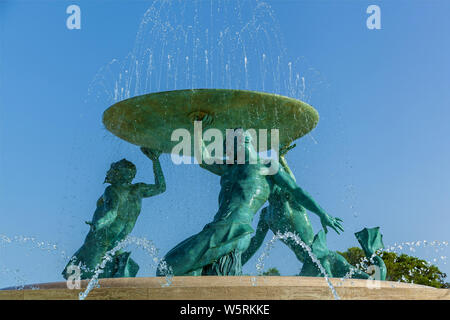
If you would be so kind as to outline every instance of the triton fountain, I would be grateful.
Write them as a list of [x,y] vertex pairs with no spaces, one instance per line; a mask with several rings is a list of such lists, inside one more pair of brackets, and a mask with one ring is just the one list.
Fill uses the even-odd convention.
[[[329,228],[339,233],[343,231],[342,220],[328,215],[307,192],[300,188],[284,157],[292,147],[292,143],[314,129],[319,119],[317,111],[309,105],[298,100],[273,94],[252,91],[217,89],[191,89],[148,94],[117,102],[103,113],[103,122],[106,128],[118,137],[138,146],[153,162],[157,185],[131,184],[136,168],[125,159],[112,165],[105,180],[111,184],[108,198],[101,197],[85,243],[70,260],[64,271],[67,283],[43,284],[24,286],[18,291],[0,290],[0,298],[73,298],[77,290],[68,289],[68,283],[73,280],[72,267],[82,267],[78,279],[79,299],[93,298],[108,299],[259,299],[345,299],[366,298],[375,299],[398,298],[449,299],[448,291],[381,281],[386,279],[386,266],[378,255],[384,247],[379,228],[365,229],[355,234],[369,261],[377,270],[376,286],[372,276],[349,264],[342,255],[327,249],[326,236]],[[154,249],[149,252],[157,266],[157,278],[135,278],[139,266],[122,249],[132,243],[143,243],[129,236],[139,212],[130,216],[127,212],[144,196],[154,195],[165,191],[158,184],[166,184],[158,160],[160,152],[173,153],[178,142],[173,136],[173,132],[181,129],[195,137],[189,144],[201,167],[221,177],[221,191],[219,197],[219,208],[212,222],[206,225],[203,230],[178,244],[162,258],[158,258]],[[266,250],[258,260],[259,276],[242,276],[242,267],[261,245],[269,227],[276,235],[265,248],[269,248],[274,241],[280,240],[293,250],[303,267],[299,277],[261,277]],[[194,132],[197,123],[203,123],[199,130],[216,129],[220,137],[229,137],[230,129],[234,135],[230,141],[214,141],[217,150],[205,145],[204,132]],[[276,172],[267,171],[267,163],[258,154],[275,147]],[[305,210],[313,212],[320,217],[323,229],[315,235]],[[248,133],[251,129],[269,133],[269,145]],[[267,201],[269,206],[264,208],[255,234],[251,225],[253,218]],[[138,198],[131,195],[143,188],[155,190]],[[243,151],[244,158],[239,162],[239,150]],[[160,276],[165,276],[165,282],[160,282]],[[371,290],[374,286],[381,290]]]
[[[212,24],[203,30],[198,24],[201,14],[196,0],[191,7],[185,2],[176,3],[183,8],[172,6],[171,1],[155,1],[142,19],[136,38],[135,46],[111,84],[107,85],[102,74],[98,75],[89,91],[97,95],[106,93],[109,107],[103,114],[103,124],[108,131],[120,139],[138,147],[151,159],[160,182],[165,180],[157,157],[161,153],[194,158],[201,167],[222,178],[218,209],[201,231],[177,244],[162,257],[151,240],[130,236],[140,210],[140,199],[164,192],[162,187],[154,192],[144,192],[148,185],[131,184],[135,165],[124,161],[113,164],[107,180],[118,188],[113,197],[107,192],[100,198],[84,244],[70,259],[64,251],[64,282],[27,285],[21,281],[20,288],[0,289],[0,299],[291,299],[450,299],[449,291],[424,286],[386,281],[386,267],[379,255],[384,246],[379,228],[365,228],[355,235],[375,273],[371,275],[351,264],[340,254],[327,248],[327,229],[343,233],[343,220],[327,214],[310,195],[299,186],[285,158],[295,141],[309,134],[318,124],[319,114],[308,102],[305,77],[296,70],[295,62],[286,60],[272,12],[267,4],[257,1],[253,9],[247,10],[240,5],[235,7],[211,2],[210,19]],[[264,262],[276,241],[280,241],[293,251],[302,268],[300,277],[263,276]],[[142,249],[150,259],[157,276],[137,277],[138,265],[132,258],[133,252],[122,250],[133,245]],[[266,243],[256,265],[257,275],[243,276],[242,267],[262,247],[269,229],[275,236]],[[314,233],[306,210],[319,216],[323,230]],[[240,22],[221,29],[213,22],[220,16],[226,21],[237,16]],[[256,231],[251,225],[256,213],[261,210]],[[115,60],[102,71],[110,72]],[[0,239],[5,243],[12,240],[5,237]],[[184,134],[191,139],[180,141]],[[251,13],[246,21],[243,13]],[[71,273],[80,267],[79,274]],[[234,135],[229,141],[230,130]]]

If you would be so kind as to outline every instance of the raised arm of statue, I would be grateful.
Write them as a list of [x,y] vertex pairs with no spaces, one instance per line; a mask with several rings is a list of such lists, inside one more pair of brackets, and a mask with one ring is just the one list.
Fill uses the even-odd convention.
[[224,172],[224,166],[225,166],[223,158],[216,158],[212,157],[206,147],[201,135],[195,135],[196,142],[196,146],[200,148],[201,159],[198,159],[198,154],[196,151],[195,155],[200,167],[209,171],[217,175],[222,176]]
[[134,185],[139,189],[140,193],[143,198],[151,197],[163,193],[166,189],[166,185],[164,176],[159,159],[161,152],[143,147],[142,146],[141,150],[146,156],[152,160],[153,164],[153,170],[155,178],[155,184],[138,183]]
[[284,156],[285,155],[280,155],[279,160],[279,162],[283,169],[289,174],[292,179],[296,182],[296,179],[292,172],[287,164],[287,162]]
[[296,147],[296,144],[294,144],[289,146],[281,148],[279,152],[280,156],[279,157],[279,162],[283,169],[290,175],[292,179],[296,182],[296,179],[294,175],[289,167],[285,158],[285,156],[287,153],[287,152]]
[[94,214],[93,221],[90,223],[88,223],[95,232],[101,229],[110,225],[114,221],[117,216],[117,212],[119,204],[119,198],[112,186],[108,186],[105,191],[102,197],[99,205],[98,205]]
[[249,245],[246,251],[242,253],[241,260],[243,266],[256,252],[260,247],[264,240],[267,233],[269,229],[269,225],[266,222],[265,216],[267,213],[268,208],[266,207],[262,209],[262,210],[255,235],[253,236]]
[[342,220],[339,218],[333,218],[322,209],[308,193],[298,186],[292,177],[288,173],[283,170],[279,170],[277,174],[273,176],[275,183],[282,188],[290,192],[293,197],[293,201],[302,206],[308,210],[316,214],[320,218],[322,226],[325,232],[328,232],[327,227],[329,227],[336,231],[339,235],[339,232],[344,230],[341,224]]

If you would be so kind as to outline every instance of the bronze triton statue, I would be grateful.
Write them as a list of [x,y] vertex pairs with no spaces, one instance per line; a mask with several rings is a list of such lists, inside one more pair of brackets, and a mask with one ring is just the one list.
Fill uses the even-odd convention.
[[[327,222],[322,220],[324,215],[321,211],[313,210],[318,208],[309,206],[310,210],[321,218],[323,229],[315,236],[304,205],[304,200],[295,198],[292,193],[287,190],[276,185],[272,190],[268,200],[269,206],[262,209],[255,236],[251,240],[249,247],[242,255],[242,266],[252,257],[262,244],[265,237],[269,229],[275,234],[290,232],[298,235],[305,244],[312,249],[312,252],[320,262],[329,277],[340,277],[349,276],[352,278],[369,279],[369,275],[353,266],[342,256],[338,253],[328,249],[326,244]],[[323,276],[320,270],[306,251],[292,239],[288,238],[282,240],[295,254],[297,258],[303,265],[300,275],[309,276]],[[295,182],[296,179],[289,167],[284,155],[296,145],[281,149],[279,158],[280,164],[280,169],[286,172]],[[336,218],[337,221],[335,231],[343,231],[342,227],[339,223],[342,219]]]
[[[256,251],[269,228],[275,232],[287,230],[299,234],[302,240],[310,246],[329,274],[336,275],[349,270],[354,271],[356,277],[367,278],[366,274],[357,271],[341,256],[327,249],[325,233],[329,227],[338,232],[343,231],[341,220],[330,216],[298,185],[283,156],[274,172],[268,174],[267,163],[260,158],[261,147],[256,151],[251,142],[252,136],[247,134],[237,147],[245,150],[245,159],[243,163],[235,158],[224,165],[224,158],[213,159],[203,141],[202,134],[196,136],[193,122],[206,120],[211,127],[224,134],[228,129],[237,128],[271,131],[268,140],[272,141],[272,128],[279,132],[279,144],[286,147],[315,128],[319,119],[317,111],[307,104],[298,100],[274,94],[252,91],[220,89],[192,89],[152,93],[120,101],[106,110],[103,115],[103,123],[108,130],[118,137],[136,145],[172,153],[178,142],[171,138],[175,130],[181,129],[194,139],[195,156],[201,155],[205,162],[199,161],[202,167],[215,174],[220,176],[219,208],[212,222],[206,225],[202,231],[181,242],[166,254],[165,261],[173,270],[174,275],[233,275],[241,273],[243,254],[244,262]],[[383,246],[379,228],[364,229],[356,235],[367,256],[372,257]],[[317,275],[318,269],[306,255],[292,243],[286,242],[304,264],[302,275]],[[324,229],[314,236],[305,210],[318,214]],[[251,236],[254,231],[251,225],[253,218],[268,199],[270,205],[263,210],[256,236],[251,241]],[[378,264],[383,267],[381,259],[375,259]]]
[[[313,200],[311,196],[298,186],[293,178],[285,170],[279,170],[274,174],[267,174],[268,168],[254,148],[249,134],[242,130],[244,137],[241,141],[242,145],[235,144],[234,157],[234,164],[217,164],[225,161],[212,161],[208,151],[201,137],[197,136],[199,140],[197,145],[201,146],[203,162],[212,164],[202,164],[201,166],[211,172],[220,176],[221,190],[219,196],[219,208],[212,222],[206,225],[201,232],[183,241],[167,253],[164,259],[172,268],[174,275],[241,275],[241,254],[246,251],[250,243],[250,236],[254,231],[251,225],[254,216],[265,203],[276,188],[280,188],[297,200],[298,204],[303,206],[319,215],[324,228],[329,227],[336,231],[343,230],[340,224],[340,219],[331,217]],[[237,151],[241,146],[245,151],[245,164],[237,164]]]
[[[69,266],[76,266],[80,268],[82,280],[92,278],[95,269],[101,262],[107,252],[115,247],[118,242],[126,238],[133,229],[141,210],[142,199],[151,197],[163,193],[166,188],[164,177],[159,160],[160,152],[142,147],[142,152],[153,161],[153,170],[155,177],[155,184],[138,183],[131,184],[137,172],[135,165],[126,159],[113,163],[106,175],[104,182],[110,184],[97,202],[97,208],[91,222],[85,222],[91,227],[82,246],[73,256],[62,273],[66,280],[71,274],[71,269],[67,270]],[[130,252],[118,251],[112,261],[108,262],[99,278],[126,277],[134,277],[138,271],[139,265],[130,258]]]

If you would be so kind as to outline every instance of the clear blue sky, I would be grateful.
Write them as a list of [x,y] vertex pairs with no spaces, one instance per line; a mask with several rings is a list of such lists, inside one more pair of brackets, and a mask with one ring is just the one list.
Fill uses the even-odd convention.
[[[185,1],[182,9],[177,1],[167,5],[170,10],[161,14],[159,22],[163,22],[165,13],[171,25],[193,26],[200,42],[179,47],[177,41],[163,40],[161,34],[154,33],[138,43],[138,48],[152,48],[155,56],[163,57],[172,49],[181,62],[171,61],[181,69],[176,78],[169,76],[167,59],[154,62],[154,77],[161,77],[146,88],[140,87],[140,92],[198,87],[226,87],[261,90],[299,97],[297,89],[288,83],[287,62],[294,61],[294,71],[304,76],[307,90],[304,99],[317,109],[321,117],[319,124],[312,134],[298,141],[298,147],[289,153],[288,160],[300,185],[311,193],[330,214],[343,218],[346,232],[340,236],[330,233],[328,238],[331,248],[341,250],[357,245],[353,233],[365,227],[380,226],[387,246],[406,241],[428,240],[449,241],[450,205],[450,22],[450,2],[444,0],[372,1],[279,1],[269,1],[256,18],[268,35],[242,32],[248,63],[247,73],[241,59],[242,49],[237,42],[229,41],[222,50],[214,35],[227,29],[238,28],[252,17],[249,10],[258,2],[242,0],[241,16],[235,14],[238,2],[216,1],[211,11],[210,1]],[[0,1],[0,234],[34,236],[38,239],[56,244],[70,255],[81,245],[88,230],[83,221],[91,219],[96,201],[104,189],[103,180],[110,163],[126,157],[138,166],[138,180],[152,182],[151,164],[135,147],[119,140],[105,130],[101,122],[101,114],[112,102],[93,80],[99,70],[114,59],[122,61],[135,46],[136,36],[141,20],[152,1]],[[174,166],[166,154],[161,159],[167,182],[167,193],[145,201],[133,235],[152,239],[162,255],[180,241],[197,232],[211,220],[217,209],[219,179],[195,166]],[[27,283],[61,280],[60,273],[66,262],[57,253],[34,249],[30,246],[0,244],[0,287],[14,284],[21,276]],[[267,267],[277,266],[285,276],[298,273],[300,266],[293,255],[279,243],[265,263]],[[67,30],[66,25],[66,6],[77,3],[82,9],[82,30]],[[439,252],[429,249],[419,249],[415,254],[430,260],[437,258],[437,266],[450,274],[449,260],[439,258],[450,254],[448,248]],[[366,29],[366,9],[370,3],[381,7],[382,30]],[[256,64],[263,52],[271,59],[284,49],[280,84],[277,73],[263,77],[264,70],[276,70],[276,63]],[[154,275],[149,259],[138,249],[131,249],[141,268],[139,276]],[[188,72],[182,67],[185,55],[192,55],[194,48],[200,48],[198,56],[191,56],[195,69]],[[221,72],[225,64],[219,57],[232,57],[229,84]],[[108,85],[112,83],[119,73],[113,69],[99,73]],[[256,256],[244,269],[249,273],[255,273]],[[209,49],[208,63],[196,63],[203,60],[204,48]],[[311,218],[317,233],[320,224],[313,214]],[[90,85],[98,99],[88,94]],[[195,19],[190,14],[197,8],[199,12]],[[240,49],[240,53],[233,52],[233,44]]]

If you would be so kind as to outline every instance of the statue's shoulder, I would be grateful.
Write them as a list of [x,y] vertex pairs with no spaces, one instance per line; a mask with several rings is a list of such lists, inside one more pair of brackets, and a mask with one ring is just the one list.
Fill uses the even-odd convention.
[[130,192],[134,194],[141,194],[145,189],[149,187],[149,185],[145,183],[141,182],[137,182],[139,183],[135,183],[130,186]]
[[105,190],[103,196],[106,198],[111,198],[119,196],[119,195],[121,192],[119,188],[119,187],[113,185],[109,185]]

